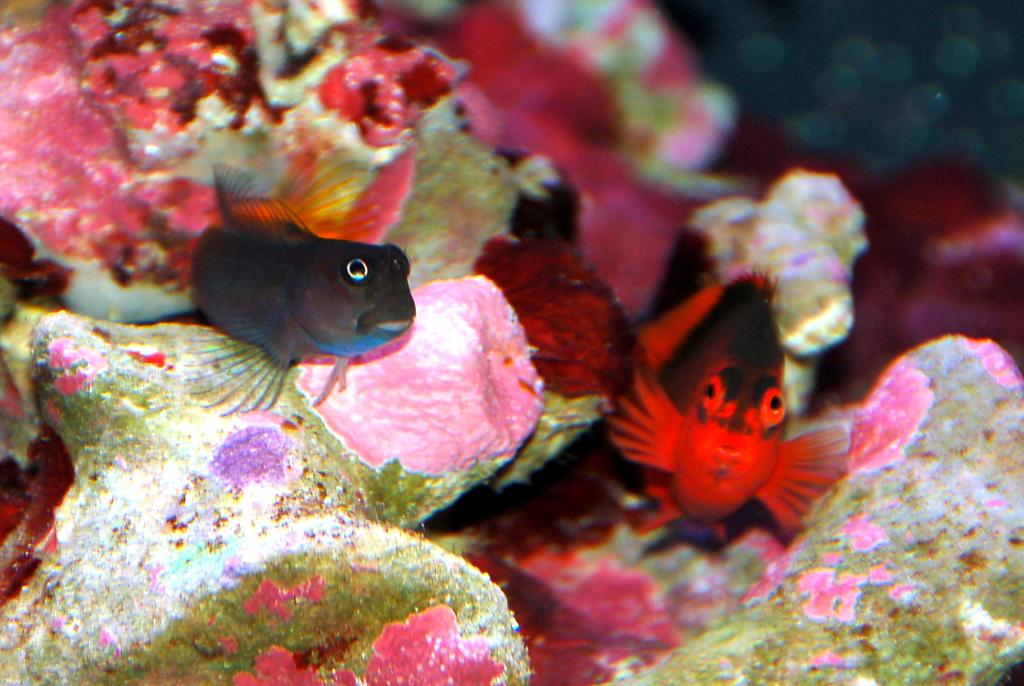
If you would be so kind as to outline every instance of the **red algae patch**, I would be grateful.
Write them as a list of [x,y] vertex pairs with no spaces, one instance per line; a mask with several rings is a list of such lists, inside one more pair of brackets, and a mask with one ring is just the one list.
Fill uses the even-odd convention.
[[[410,333],[388,352],[348,368],[346,389],[333,393],[316,409],[331,430],[366,463],[376,468],[396,459],[405,470],[433,475],[466,470],[483,461],[509,459],[533,430],[542,410],[542,383],[530,359],[528,343],[514,312],[498,288],[484,276],[433,282],[414,291],[418,315]],[[331,363],[302,363],[298,387],[311,400],[317,396],[330,374]]]

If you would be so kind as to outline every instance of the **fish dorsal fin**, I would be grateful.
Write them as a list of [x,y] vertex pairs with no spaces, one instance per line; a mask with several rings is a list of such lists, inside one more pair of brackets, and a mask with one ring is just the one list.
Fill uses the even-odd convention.
[[294,210],[282,199],[254,195],[252,178],[246,174],[223,165],[214,165],[214,176],[217,199],[225,229],[262,236],[267,239],[290,243],[308,242],[314,237]]
[[719,301],[724,291],[724,286],[717,285],[705,288],[672,309],[657,320],[643,327],[639,335],[639,342],[647,363],[656,371],[661,368],[674,352]]
[[802,526],[802,519],[809,509],[812,503],[846,472],[849,442],[848,433],[842,426],[810,432],[781,444],[778,464],[768,480],[755,495],[772,513],[781,527],[788,531],[798,531]]
[[660,371],[661,367],[673,356],[676,351],[709,316],[716,307],[723,303],[724,296],[761,299],[769,303],[773,300],[774,282],[768,275],[755,272],[735,278],[726,285],[717,285],[706,287],[669,311],[657,320],[645,326],[640,333],[641,352],[655,371]]
[[411,188],[415,155],[411,148],[374,174],[350,160],[330,159],[319,161],[298,157],[292,164],[280,196],[306,223],[310,231],[318,237],[372,243],[381,242],[386,229],[397,221]]
[[674,470],[674,454],[684,419],[659,384],[652,369],[641,362],[637,366],[632,391],[618,400],[617,412],[609,418],[612,440],[627,459],[666,472]]

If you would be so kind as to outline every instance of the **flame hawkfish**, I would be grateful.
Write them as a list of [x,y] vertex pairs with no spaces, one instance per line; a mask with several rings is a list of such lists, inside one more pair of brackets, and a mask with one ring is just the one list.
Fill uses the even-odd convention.
[[[367,202],[367,188],[343,166],[341,175],[291,174],[283,199],[254,195],[247,175],[219,166],[214,171],[216,196],[222,222],[201,236],[194,251],[191,278],[196,303],[212,325],[229,335],[209,338],[197,358],[198,372],[190,378],[192,392],[206,400],[209,406],[230,404],[228,412],[267,409],[276,403],[289,367],[304,356],[326,354],[338,357],[330,379],[315,403],[319,404],[336,384],[343,386],[347,361],[392,340],[409,328],[416,313],[408,282],[410,263],[401,248],[322,236],[308,228],[330,226],[336,235],[348,231],[369,236],[368,228],[382,222],[380,197]],[[309,211],[312,220],[307,226],[294,207]]]
[[763,276],[751,274],[723,286],[708,287],[640,331],[636,369],[632,389],[617,402],[617,412],[610,418],[612,440],[627,459],[647,466],[645,488],[662,506],[651,528],[682,516],[724,530],[721,522],[752,498],[760,499],[784,530],[797,531],[808,508],[846,469],[846,431],[834,427],[782,441],[786,412],[782,390],[783,354],[771,308],[773,284]]

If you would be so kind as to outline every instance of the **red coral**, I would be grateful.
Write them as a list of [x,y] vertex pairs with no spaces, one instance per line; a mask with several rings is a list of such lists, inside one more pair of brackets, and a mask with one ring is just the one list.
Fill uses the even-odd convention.
[[0,525],[0,605],[16,596],[38,566],[41,560],[35,554],[38,547],[46,541],[54,522],[54,511],[61,502],[74,480],[74,469],[69,455],[58,435],[49,427],[44,424],[39,435],[29,446],[28,456],[38,470],[29,482],[27,492],[19,493],[17,487],[25,481],[25,475],[17,475],[11,480],[10,467],[4,467],[9,482],[6,490],[13,494],[5,496],[0,490],[0,510],[7,525]]
[[401,683],[407,686],[435,686],[440,683],[455,686],[490,686],[504,673],[504,666],[492,659],[485,637],[463,639],[460,635],[455,613],[448,606],[438,605],[409,617],[406,621],[388,624],[373,644],[373,655],[367,666],[365,681],[368,686],[384,686]]
[[591,270],[587,268],[572,247],[559,240],[538,238],[512,242],[498,237],[488,243],[476,264],[476,271],[488,277],[500,287],[512,306],[525,330],[530,343],[536,350],[532,358],[548,388],[568,397],[596,394],[613,395],[622,391],[628,382],[631,341],[628,323],[608,286]]
[[34,259],[35,249],[21,230],[14,224],[0,216],[0,273],[15,282],[29,294],[38,294],[55,295],[61,293],[66,287],[72,271],[48,259]]
[[425,50],[402,38],[377,34],[354,34],[352,38],[352,49],[347,59],[329,72],[320,86],[319,97],[325,108],[335,110],[342,118],[358,125],[365,141],[372,146],[387,146],[397,141],[403,133],[415,124],[422,112],[452,90],[457,75],[455,67],[435,53]]

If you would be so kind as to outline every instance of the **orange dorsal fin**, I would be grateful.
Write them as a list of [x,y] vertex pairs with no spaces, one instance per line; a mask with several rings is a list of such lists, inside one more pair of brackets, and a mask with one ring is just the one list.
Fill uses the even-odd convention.
[[678,443],[679,433],[685,420],[662,389],[653,372],[647,365],[638,362],[631,392],[618,400],[617,410],[609,419],[611,440],[627,459],[666,472],[674,470],[674,452]]
[[252,190],[252,180],[248,175],[223,165],[214,165],[215,192],[225,229],[262,236],[266,239],[287,242],[301,242],[311,240],[312,235],[292,208],[284,200],[255,195]]
[[802,519],[816,499],[846,472],[849,442],[847,430],[839,426],[808,433],[783,443],[780,447],[779,461],[771,476],[755,495],[772,513],[781,527],[788,531],[796,531],[802,528]]
[[639,335],[639,344],[645,360],[655,371],[660,369],[693,330],[707,315],[718,302],[724,291],[724,286],[717,285],[705,288],[670,310],[657,320],[644,326]]
[[397,221],[411,189],[416,150],[410,148],[389,164],[374,172],[350,160],[331,158],[324,160],[312,160],[307,156],[294,159],[279,195],[308,225],[312,233],[322,238],[347,240],[370,243],[380,242],[386,229]]

